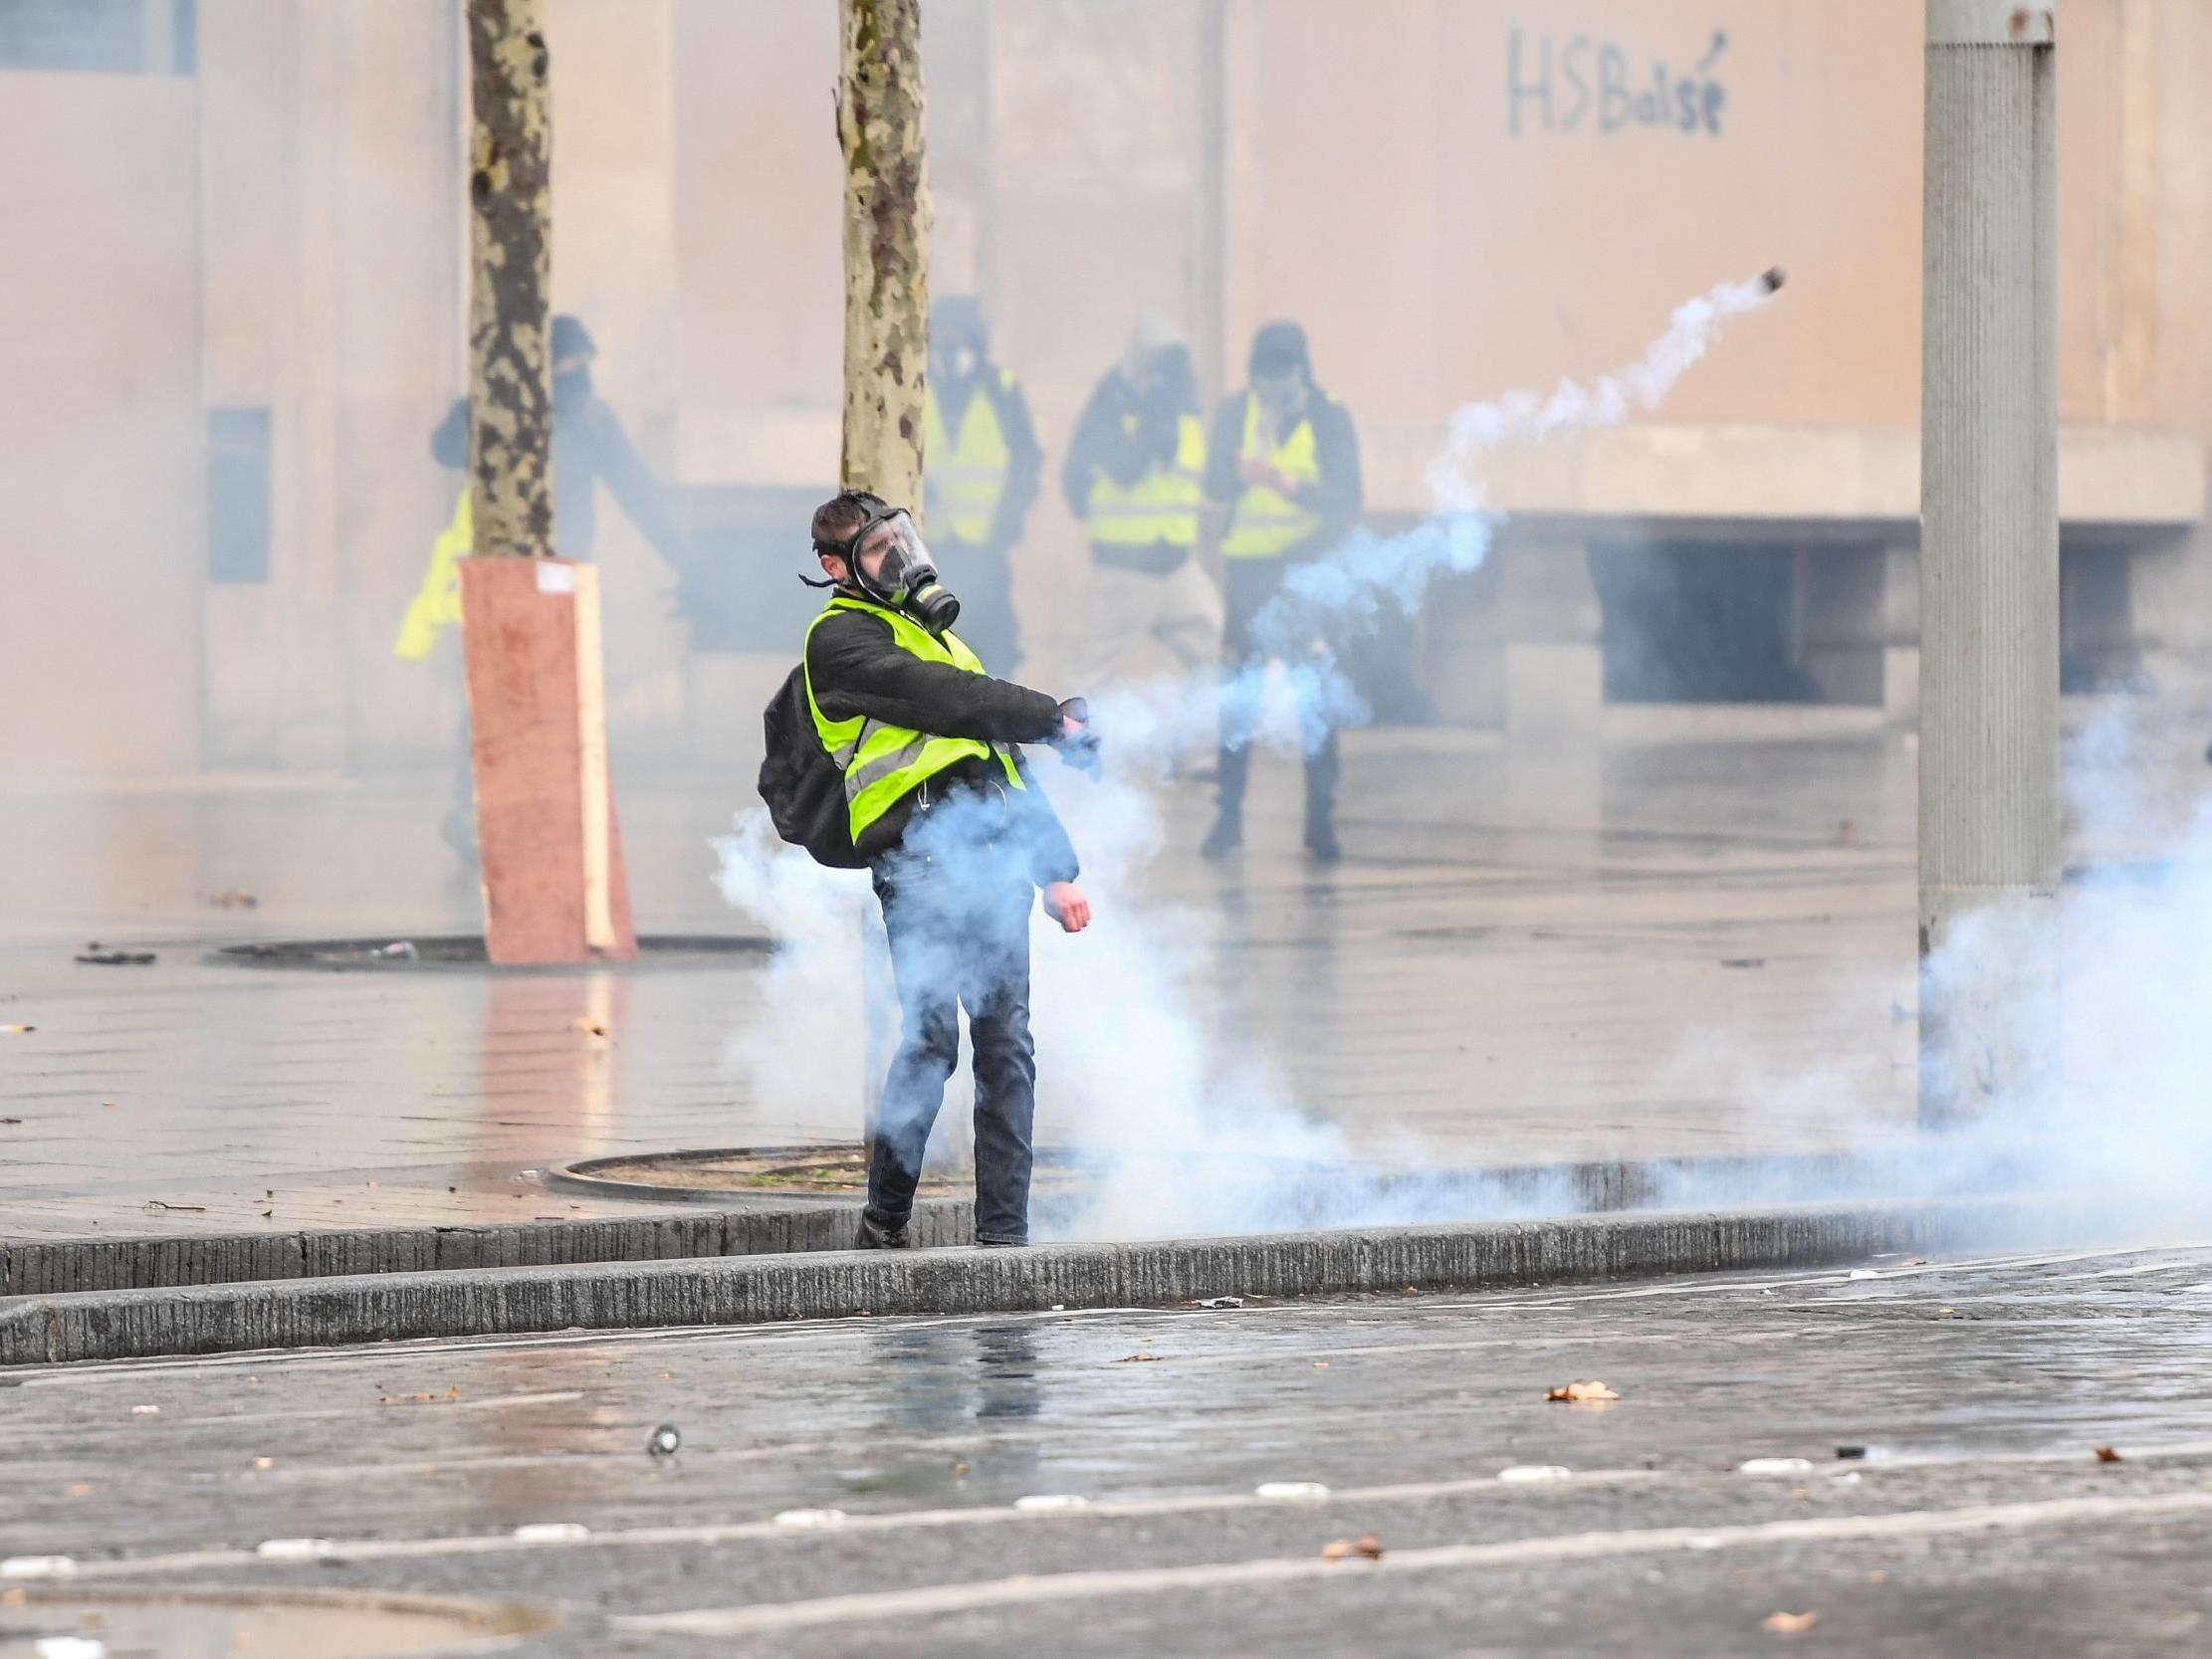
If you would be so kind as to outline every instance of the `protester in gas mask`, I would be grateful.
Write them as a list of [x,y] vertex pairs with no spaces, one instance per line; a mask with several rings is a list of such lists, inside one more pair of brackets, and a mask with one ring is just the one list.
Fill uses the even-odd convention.
[[[1224,668],[1240,693],[1224,704],[1218,767],[1218,814],[1201,849],[1208,858],[1223,858],[1240,844],[1253,711],[1252,673],[1273,657],[1298,662],[1325,640],[1260,638],[1253,627],[1292,565],[1324,555],[1339,543],[1361,513],[1363,491],[1356,435],[1348,412],[1314,383],[1303,329],[1293,321],[1275,321],[1261,327],[1254,336],[1248,361],[1249,385],[1222,401],[1208,450],[1206,494],[1230,510],[1221,545],[1225,581]],[[1309,696],[1299,711],[1305,730],[1305,847],[1314,858],[1331,863],[1342,855],[1332,822],[1339,746],[1326,710]]]
[[811,536],[831,599],[807,632],[803,655],[807,699],[822,747],[843,773],[853,848],[868,864],[884,918],[904,1023],[882,1096],[857,1243],[864,1248],[904,1248],[926,1144],[959,1053],[958,1010],[967,1008],[974,1053],[977,1241],[995,1246],[1027,1242],[1035,1067],[1028,1021],[1028,926],[1035,891],[1048,917],[1071,934],[1090,923],[1074,848],[1016,745],[1047,742],[1084,764],[1097,750],[1085,708],[991,676],[951,625],[965,614],[965,595],[951,594],[909,514],[867,493],[845,492],[816,510]]
[[992,674],[1013,673],[1022,655],[1013,601],[1011,556],[1038,491],[1042,460],[1027,403],[1012,373],[993,361],[981,304],[972,296],[952,295],[932,306],[925,396],[924,494],[927,529],[949,580],[964,597],[963,635]]
[[1139,319],[1119,360],[1100,380],[1075,425],[1060,480],[1070,513],[1087,527],[1092,567],[1085,635],[1093,643],[1084,679],[1096,687],[1126,681],[1164,657],[1171,668],[1188,674],[1212,658],[1218,646],[1223,617],[1218,591],[1195,555],[1202,510],[1206,444],[1189,350],[1171,326],[1156,316]]

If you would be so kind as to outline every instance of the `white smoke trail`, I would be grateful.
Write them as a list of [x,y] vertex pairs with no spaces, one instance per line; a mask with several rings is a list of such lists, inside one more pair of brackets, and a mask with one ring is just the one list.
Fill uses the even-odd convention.
[[[1135,868],[1160,842],[1159,808],[1135,779],[1171,757],[1192,709],[1225,699],[1266,717],[1263,665],[1222,682],[1210,674],[1093,691],[1092,701],[1109,742],[1110,771],[1098,785],[1054,788],[1084,863],[1097,918],[1084,936],[1066,940],[1039,918],[1032,929],[1032,1019],[1038,1050],[1038,1145],[1076,1147],[1091,1177],[1086,1201],[1073,1213],[1038,1213],[1039,1236],[1132,1237],[1474,1218],[1565,1207],[1570,1194],[1454,1172],[1422,1173],[1430,1158],[1410,1140],[1357,1159],[1340,1128],[1302,1109],[1280,1073],[1223,1025],[1221,1010],[1202,994],[1211,927],[1206,917],[1144,900]],[[1653,407],[1708,349],[1725,322],[1765,303],[1780,279],[1725,284],[1677,309],[1667,329],[1633,365],[1588,387],[1566,381],[1549,393],[1518,392],[1459,410],[1429,478],[1437,515],[1402,535],[1355,532],[1323,558],[1295,567],[1254,628],[1258,638],[1291,661],[1295,710],[1258,720],[1255,739],[1288,749],[1314,740],[1317,710],[1337,725],[1362,724],[1368,715],[1326,646],[1392,604],[1411,614],[1438,576],[1474,570],[1486,558],[1502,517],[1485,511],[1465,469],[1484,447],[1621,422]],[[718,845],[725,896],[764,919],[783,946],[763,1017],[731,1046],[759,1087],[804,1088],[816,1056],[859,1041],[849,989],[859,978],[856,907],[871,902],[860,879],[813,870],[801,852],[775,844],[751,813]]]

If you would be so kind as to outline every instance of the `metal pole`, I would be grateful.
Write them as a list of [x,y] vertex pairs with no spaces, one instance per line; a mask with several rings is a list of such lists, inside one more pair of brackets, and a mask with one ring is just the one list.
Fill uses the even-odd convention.
[[2060,871],[2056,304],[2055,2],[1926,0],[1921,510],[1921,684],[1919,773],[1920,1119],[1924,1127],[1952,1127],[1992,1109],[2033,1106],[2057,1080],[2059,962],[2056,892]]

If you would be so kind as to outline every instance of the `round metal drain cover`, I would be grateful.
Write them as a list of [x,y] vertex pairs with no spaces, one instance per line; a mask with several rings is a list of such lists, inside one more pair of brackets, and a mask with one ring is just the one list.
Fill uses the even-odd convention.
[[[551,1184],[610,1196],[725,1198],[746,1193],[834,1197],[864,1195],[867,1183],[865,1162],[859,1144],[848,1142],[795,1146],[692,1149],[586,1159],[548,1171]],[[1074,1153],[1037,1148],[1032,1190],[1040,1195],[1079,1187],[1084,1177]],[[926,1170],[919,1191],[922,1196],[962,1196],[974,1188],[972,1171]]]
[[[263,941],[226,946],[212,953],[213,960],[237,964],[324,970],[490,969],[483,935],[389,935],[359,938]],[[752,934],[651,934],[638,937],[639,958],[631,963],[585,964],[589,971],[630,971],[666,968],[730,966],[735,962],[767,955],[774,946],[768,936]],[[576,965],[544,968],[501,968],[502,972],[574,972]]]
[[422,1596],[313,1591],[73,1589],[58,1587],[12,1589],[0,1603],[0,1659],[121,1659],[158,1654],[163,1659],[238,1659],[238,1655],[316,1655],[320,1659],[403,1659],[407,1656],[484,1654],[507,1647],[518,1637],[546,1632],[559,1621],[553,1612],[511,1603]]

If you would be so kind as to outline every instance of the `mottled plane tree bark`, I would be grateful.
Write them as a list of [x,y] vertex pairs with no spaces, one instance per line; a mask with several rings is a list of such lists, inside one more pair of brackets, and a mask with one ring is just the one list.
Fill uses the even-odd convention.
[[841,0],[841,67],[836,111],[845,170],[843,240],[845,292],[844,384],[841,473],[846,488],[865,489],[921,514],[924,373],[927,353],[928,250],[931,214],[924,153],[924,87],[920,53],[919,0]]
[[550,338],[551,139],[548,49],[543,24],[543,0],[467,0],[474,115],[468,185],[471,199],[470,380],[472,503],[475,554],[545,556],[553,553]]

